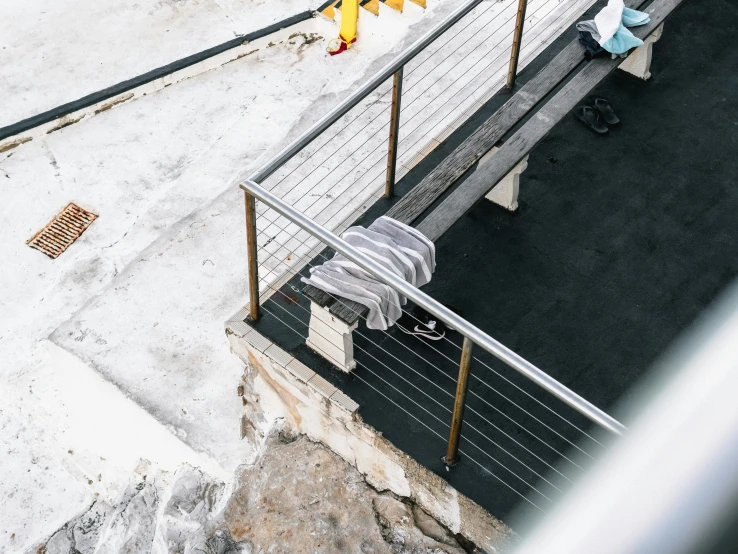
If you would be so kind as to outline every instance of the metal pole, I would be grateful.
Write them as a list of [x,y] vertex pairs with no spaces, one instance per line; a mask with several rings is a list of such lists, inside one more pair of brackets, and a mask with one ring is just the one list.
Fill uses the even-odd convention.
[[621,423],[586,400],[478,328],[380,264],[339,237],[315,222],[256,183],[246,181],[239,186],[328,246],[339,252],[362,268],[430,313],[517,371],[597,424],[616,434],[621,435],[627,430]]
[[525,17],[527,5],[527,0],[519,0],[516,23],[513,40],[511,56],[507,79],[507,89],[510,90],[514,88],[517,72],[520,49],[522,38]]
[[404,66],[425,48],[482,2],[484,0],[469,0],[458,8],[390,62],[310,128],[298,137],[289,145],[262,166],[247,179],[259,184],[305,147],[336,121]]
[[250,302],[249,306],[250,312],[249,316],[252,321],[257,321],[260,317],[258,267],[257,240],[255,197],[247,192],[245,192],[246,225],[247,243]]
[[459,461],[458,448],[462,425],[468,387],[468,379],[471,363],[473,342],[465,337],[463,342],[456,393],[449,438],[447,454],[442,460],[448,467],[454,466]]
[[392,107],[390,125],[385,192],[385,197],[390,198],[394,196],[394,190],[396,170],[397,150],[400,118],[403,74],[403,68],[400,68],[394,75],[392,99]]

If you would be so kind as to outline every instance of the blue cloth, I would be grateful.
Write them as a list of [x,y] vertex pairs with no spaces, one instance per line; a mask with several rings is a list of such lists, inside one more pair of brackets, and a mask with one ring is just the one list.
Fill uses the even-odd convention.
[[634,36],[627,28],[647,24],[650,20],[650,16],[646,13],[627,8],[623,9],[622,18],[620,25],[613,37],[601,44],[602,48],[613,54],[624,54],[633,48],[641,46],[644,44],[642,40]]
[[622,16],[622,24],[626,27],[632,27],[647,24],[650,20],[649,14],[628,8],[624,8]]
[[621,23],[621,24],[614,36],[601,45],[603,49],[613,54],[622,54],[633,48],[643,45],[643,41],[637,38]]

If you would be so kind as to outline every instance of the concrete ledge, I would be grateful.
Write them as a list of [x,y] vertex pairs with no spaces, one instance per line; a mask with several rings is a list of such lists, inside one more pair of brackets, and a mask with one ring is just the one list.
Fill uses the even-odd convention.
[[[265,337],[242,320],[237,319],[226,322],[226,334],[235,336],[244,341],[247,346],[269,358],[274,363],[283,368],[294,378],[305,384],[317,393],[332,403],[351,414],[355,413],[358,409],[359,405],[305,365]],[[249,313],[246,307],[235,314],[234,318],[244,313]]]
[[124,81],[107,88],[10,125],[0,128],[0,152],[7,151],[33,139],[82,121],[135,98],[147,95],[184,80],[206,72],[252,53],[263,45],[252,43],[261,39],[265,40],[263,47],[271,40],[276,40],[273,35],[284,32],[287,28],[315,17],[315,11],[305,11],[256,31],[240,36],[221,44]]
[[355,467],[371,486],[380,491],[390,491],[400,497],[408,498],[452,531],[475,543],[483,552],[509,552],[509,541],[514,535],[512,531],[478,505],[454,489],[440,476],[433,473],[385,439],[382,434],[362,421],[355,401],[253,329],[243,333],[236,320],[225,324],[231,350],[246,364],[242,381],[243,401],[241,428],[246,439],[260,440],[259,429],[266,429],[268,421],[281,422],[295,432],[322,443]]

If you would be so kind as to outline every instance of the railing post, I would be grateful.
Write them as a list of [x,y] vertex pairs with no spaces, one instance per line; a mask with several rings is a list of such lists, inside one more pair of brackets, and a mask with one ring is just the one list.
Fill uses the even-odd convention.
[[455,465],[459,461],[458,448],[462,425],[468,386],[468,378],[471,364],[473,343],[469,338],[465,337],[463,342],[456,393],[449,438],[447,455],[441,460],[446,464],[447,468]]
[[393,83],[392,104],[390,125],[386,179],[385,192],[385,197],[390,198],[394,196],[394,190],[396,170],[397,152],[401,105],[403,71],[403,67],[400,67],[394,75]]
[[256,218],[255,197],[245,191],[246,230],[247,238],[248,266],[249,289],[250,295],[250,312],[249,316],[252,321],[257,321],[260,317],[258,267]]
[[507,79],[507,89],[511,90],[514,88],[517,72],[519,56],[522,39],[523,30],[527,4],[527,0],[519,0],[516,23],[512,47],[511,56]]

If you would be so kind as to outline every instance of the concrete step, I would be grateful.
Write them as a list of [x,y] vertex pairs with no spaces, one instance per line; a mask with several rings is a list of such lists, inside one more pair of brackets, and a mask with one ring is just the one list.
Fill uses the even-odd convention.
[[[380,16],[380,3],[395,11],[402,13],[404,10],[404,0],[360,0],[360,7],[363,8],[376,16]],[[331,19],[338,21],[338,13],[341,10],[342,0],[335,0],[321,10],[322,14]],[[426,0],[410,0],[410,2],[424,9],[427,7]]]

